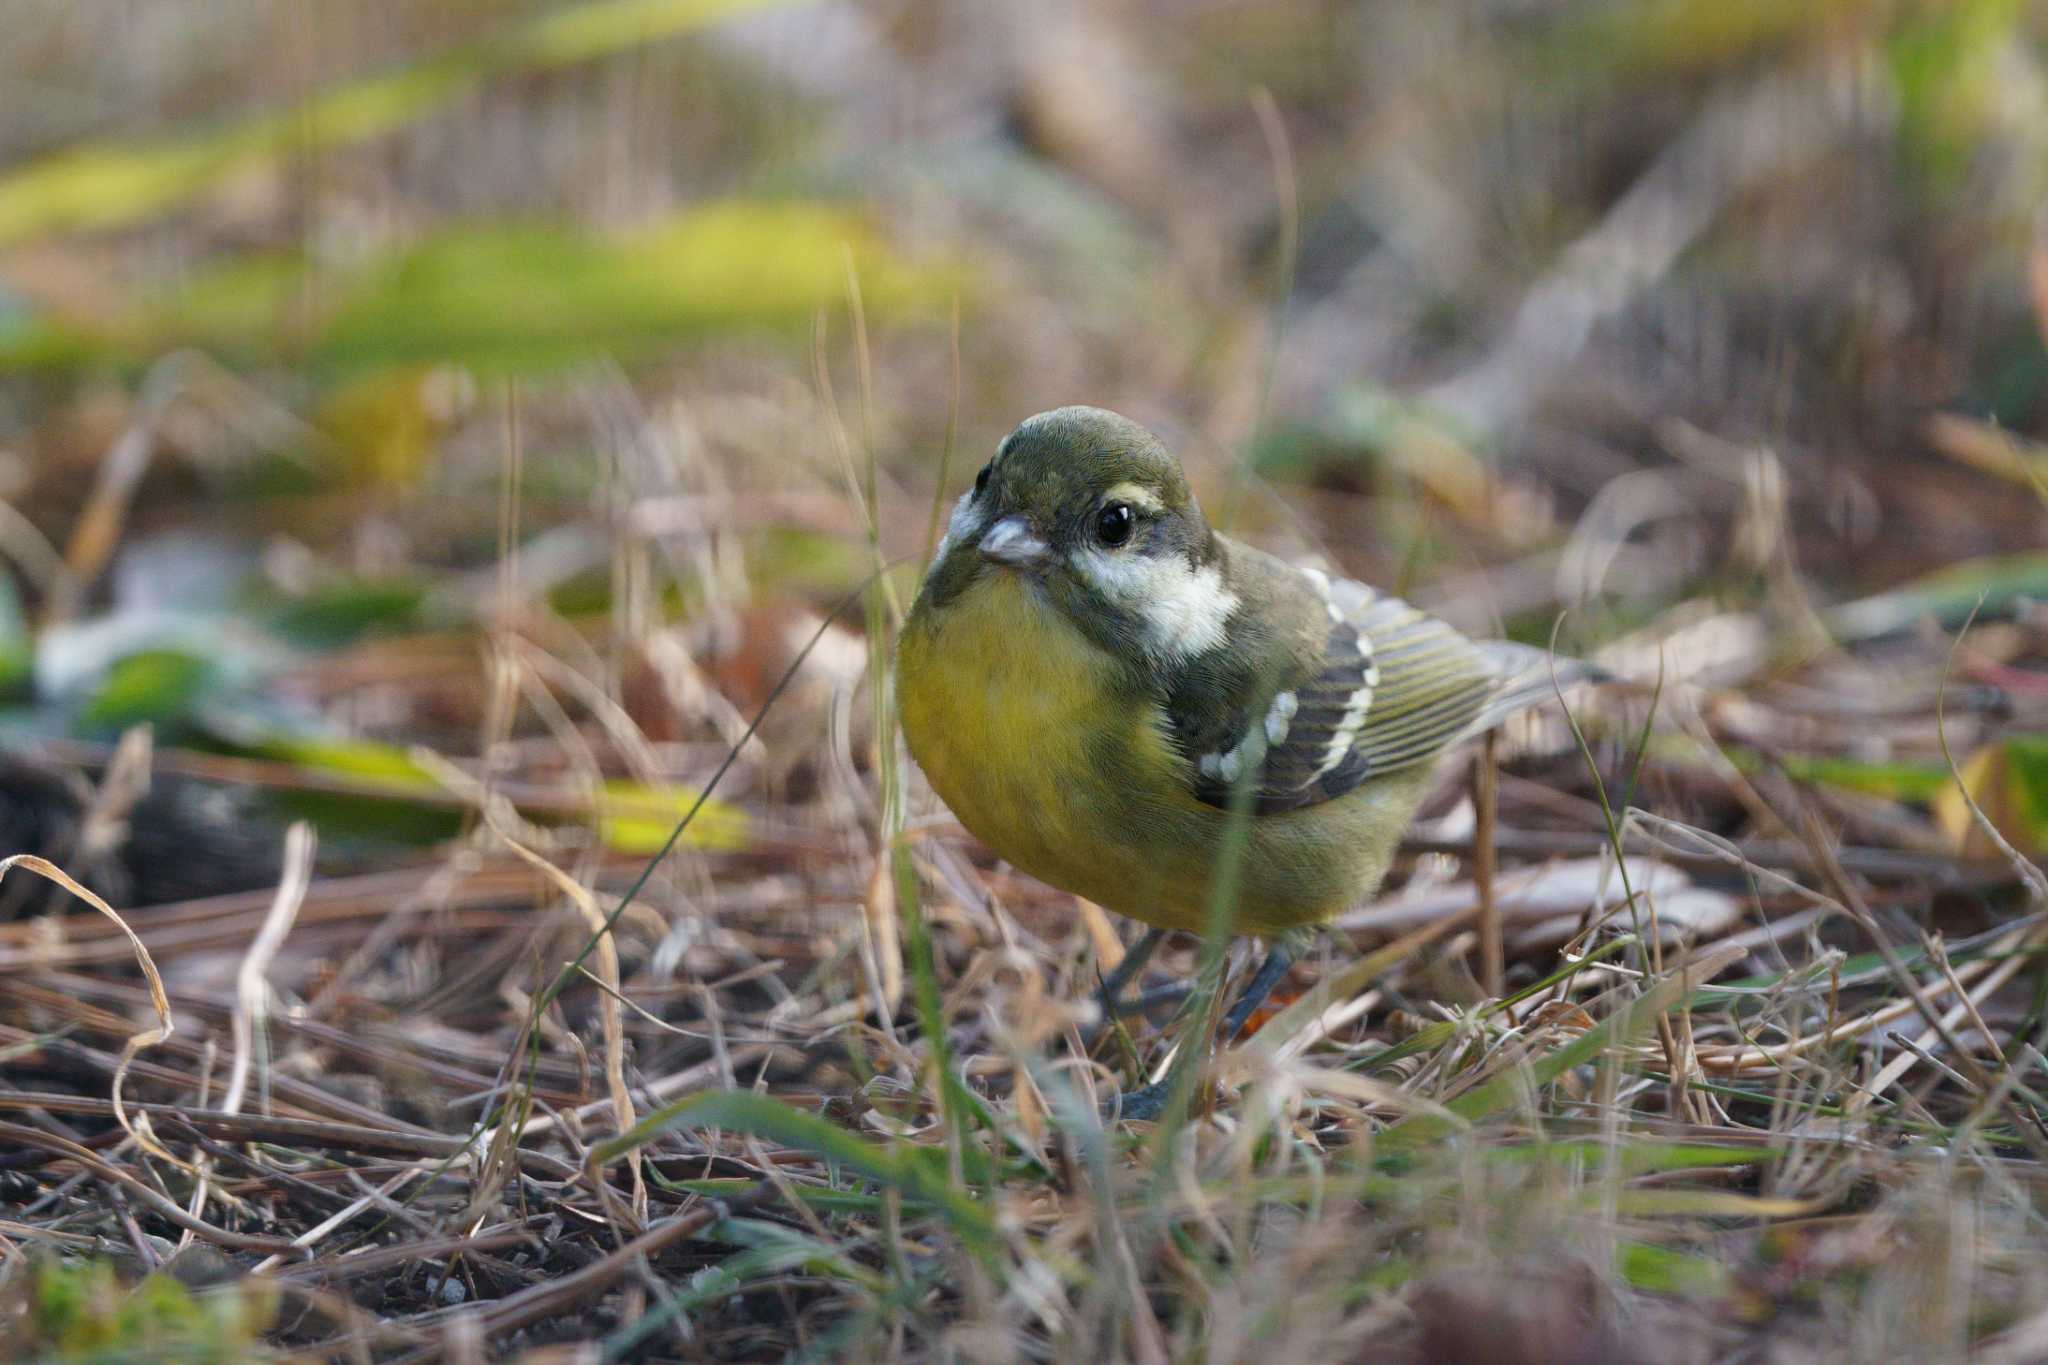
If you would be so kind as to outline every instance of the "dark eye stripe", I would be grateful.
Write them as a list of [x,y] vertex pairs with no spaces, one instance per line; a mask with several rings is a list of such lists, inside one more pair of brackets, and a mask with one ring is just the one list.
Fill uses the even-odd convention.
[[989,480],[994,461],[984,465],[977,475],[974,484],[974,493],[977,497],[984,491]]

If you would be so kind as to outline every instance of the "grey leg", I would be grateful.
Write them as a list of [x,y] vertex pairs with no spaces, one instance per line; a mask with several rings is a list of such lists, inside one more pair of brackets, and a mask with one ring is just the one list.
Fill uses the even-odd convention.
[[1128,948],[1116,967],[1101,982],[1098,993],[1098,1001],[1105,1021],[1119,1014],[1118,1002],[1124,990],[1142,971],[1166,935],[1166,929],[1150,928],[1133,944]]
[[[1225,1015],[1218,1038],[1225,1044],[1235,1039],[1248,1020],[1293,966],[1298,949],[1296,942],[1284,938],[1275,943]],[[1162,1080],[1123,1095],[1110,1106],[1110,1112],[1119,1118],[1129,1120],[1155,1120],[1163,1110],[1171,1082]]]
[[1224,1019],[1219,1037],[1225,1043],[1234,1040],[1250,1017],[1268,997],[1294,964],[1295,952],[1293,945],[1283,938],[1274,944],[1252,978],[1246,985]]
[[1120,1004],[1119,1014],[1125,1016],[1140,1016],[1149,1014],[1162,1005],[1178,1004],[1192,994],[1195,983],[1190,977],[1168,981],[1152,986]]

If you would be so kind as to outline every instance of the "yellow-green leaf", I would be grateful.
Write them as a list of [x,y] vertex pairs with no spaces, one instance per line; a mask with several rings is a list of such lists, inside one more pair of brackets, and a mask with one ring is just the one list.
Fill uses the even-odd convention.
[[79,714],[82,722],[91,727],[121,729],[144,722],[162,724],[185,718],[218,676],[212,661],[180,650],[158,649],[133,653],[115,662]]
[[287,155],[364,142],[396,130],[496,75],[573,65],[611,55],[720,22],[741,12],[788,0],[597,0],[548,12],[522,25],[461,45],[406,67],[339,85],[297,104],[154,141],[92,143],[61,150],[0,179],[0,248],[54,232],[116,229],[162,214],[228,178]]
[[[290,255],[266,254],[196,271],[173,293],[144,301],[130,314],[110,320],[46,316],[0,343],[0,371],[112,362],[138,364],[177,346],[196,346],[234,362],[268,364],[283,350],[296,352],[329,378],[350,378],[447,361],[498,374],[550,370],[601,355],[629,359],[667,345],[740,330],[803,336],[817,309],[843,300],[848,267],[857,272],[867,313],[874,320],[937,310],[963,291],[964,274],[956,264],[916,264],[895,253],[863,213],[807,200],[740,200],[697,205],[635,233],[616,235],[533,224],[454,227],[343,273],[324,269],[311,289],[311,266]],[[409,436],[384,421],[362,458],[403,464]],[[340,430],[354,433],[364,410],[390,416],[389,392],[375,388],[342,405]]]
[[[605,782],[598,812],[598,835],[607,847],[621,853],[650,856],[662,850],[677,823],[698,804],[700,792],[684,786],[652,786],[622,781]],[[705,797],[683,838],[688,846],[718,850],[744,849],[751,840],[747,813],[724,802]]]
[[[2048,734],[2012,735],[1979,749],[1959,766],[1962,782],[1993,827],[2023,855],[2035,859],[2048,849]],[[1988,857],[1997,852],[1974,819],[1959,790],[1952,783],[1934,800],[1934,815],[1959,852]]]
[[396,794],[405,792],[440,793],[443,786],[402,747],[365,740],[317,738],[278,734],[250,747],[252,752],[302,767],[354,778],[368,779]]

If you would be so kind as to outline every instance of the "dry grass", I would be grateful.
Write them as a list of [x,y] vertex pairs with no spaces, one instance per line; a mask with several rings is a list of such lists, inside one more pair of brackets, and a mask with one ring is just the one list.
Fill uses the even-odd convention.
[[[136,1266],[272,1286],[271,1341],[313,1354],[409,1358],[587,1340],[616,1355],[944,1354],[1232,1359],[1280,1349],[1422,1359],[1847,1358],[1882,1349],[1928,1359],[2023,1342],[2040,1285],[2041,1018],[2033,957],[2048,926],[2023,859],[1946,855],[1929,820],[1797,783],[1769,762],[1735,770],[1647,711],[1691,713],[1715,740],[1761,750],[1767,737],[1832,723],[1785,703],[1619,688],[1576,703],[1585,746],[1554,722],[1510,747],[1494,830],[1509,993],[1482,994],[1462,778],[1451,772],[1392,889],[1348,918],[1333,950],[1294,977],[1297,1000],[1215,1055],[1183,1123],[1104,1125],[1100,1105],[1161,1066],[1187,1032],[1180,1020],[1142,1021],[1086,1050],[1090,986],[1116,950],[1099,914],[989,863],[915,784],[895,803],[861,714],[859,653],[835,679],[813,661],[776,705],[815,708],[774,750],[748,736],[718,791],[763,833],[731,853],[681,847],[653,869],[577,838],[573,775],[471,787],[472,832],[420,866],[132,910],[120,917],[164,978],[175,1029],[126,1063],[126,1125],[111,1095],[146,997],[119,925],[97,916],[36,916],[0,928],[8,1241],[17,1252],[98,1246]],[[631,762],[618,734],[531,668],[540,633],[511,620],[491,632],[502,744],[545,766],[552,750],[517,741],[555,717],[600,770]],[[1886,664],[1933,686],[1951,661],[1932,639]],[[589,687],[648,642],[598,633]],[[1999,722],[1950,712],[1951,743]],[[1831,710],[1854,659],[1832,658]]]
[[[1667,5],[1635,27],[1591,4],[1508,24],[1482,5],[1434,6],[1365,26],[1346,6],[1288,3],[1075,11],[1020,32],[934,5],[759,16],[681,44],[517,13],[419,8],[400,32],[249,4],[241,85],[124,27],[42,7],[35,123],[0,131],[0,158],[156,127],[165,109],[277,108],[381,70],[412,105],[281,135],[168,205],[96,202],[86,235],[0,172],[0,305],[105,348],[0,351],[0,541],[41,685],[1,715],[0,834],[104,896],[96,910],[17,872],[0,884],[0,1341],[55,1357],[430,1359],[1836,1360],[2037,1359],[2048,1352],[2047,1112],[2046,617],[2040,610],[2039,401],[1998,385],[2045,376],[2024,164],[2040,130],[1995,102],[1960,132],[1911,76],[1945,31],[1930,17],[1853,4],[1837,27]],[[1168,427],[1210,505],[1250,539],[1400,588],[1469,628],[1557,638],[1627,678],[1500,736],[1497,764],[1448,761],[1386,889],[1344,917],[1265,1015],[1205,1056],[1193,1005],[1096,1033],[1090,997],[1129,929],[993,860],[956,826],[902,755],[882,678],[937,506],[1016,417],[1084,397]],[[283,244],[314,260],[257,328],[205,271]],[[855,180],[858,214],[664,215],[768,182],[824,198]],[[761,240],[827,285],[816,301],[718,296]],[[633,287],[671,239],[734,254],[675,300]],[[1159,1124],[1105,1122],[1105,1103],[1180,1064],[1189,1102]],[[140,321],[94,281],[115,265],[142,282],[212,280]],[[2007,16],[1997,91],[2040,88],[2038,24]],[[1247,971],[1250,955],[1179,940],[1150,980]],[[476,217],[573,222],[590,237],[437,238]],[[184,611],[226,576],[198,646]],[[459,288],[504,269],[482,316]],[[150,33],[201,31],[175,4]],[[112,636],[152,649],[125,674]]]

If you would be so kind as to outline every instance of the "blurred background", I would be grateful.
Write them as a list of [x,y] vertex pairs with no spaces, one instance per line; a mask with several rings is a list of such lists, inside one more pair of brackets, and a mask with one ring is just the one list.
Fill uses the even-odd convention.
[[1272,546],[1417,594],[1469,625],[1543,634],[1561,607],[1591,608],[1571,629],[1594,639],[1696,596],[1748,608],[1785,563],[1824,605],[1905,582],[1938,566],[2037,546],[2048,274],[2040,208],[2048,151],[2043,14],[2020,0],[1845,0],[1839,3],[1059,3],[999,14],[972,5],[639,0],[304,7],[225,0],[79,5],[11,0],[0,99],[0,492],[8,506],[5,675],[71,695],[108,661],[66,633],[110,608],[203,611],[230,588],[384,627],[462,594],[446,573],[499,563],[509,452],[517,452],[521,589],[611,597],[622,539],[661,563],[642,584],[749,601],[831,592],[864,572],[871,521],[887,557],[920,552],[930,514],[1022,415],[1074,400],[1116,407],[1158,428],[1196,469],[1211,509]]
[[[1377,581],[1428,582],[1482,563],[1512,563],[1515,598],[1542,596],[1556,547],[1598,502],[1634,573],[1560,585],[1651,604],[1729,566],[1711,520],[1743,495],[1715,474],[1754,446],[1773,454],[1800,559],[1832,593],[1898,580],[1939,561],[2033,545],[2040,522],[2011,479],[2045,415],[2037,234],[2048,130],[2040,11],[2017,0],[1844,0],[1840,3],[1052,4],[1000,15],[973,6],[637,0],[569,7],[495,2],[307,8],[226,0],[83,6],[12,0],[0,132],[0,474],[9,503],[61,551],[118,445],[136,531],[162,529],[203,503],[211,531],[305,550],[320,570],[378,572],[490,549],[509,394],[520,404],[530,520],[585,502],[604,480],[728,480],[740,561],[852,517],[837,430],[879,461],[887,551],[916,550],[951,432],[955,484],[1021,415],[1072,400],[1112,405],[1162,429],[1212,480],[1240,462],[1268,486],[1238,512]],[[31,618],[48,587],[17,563]]]
[[[475,632],[541,618],[593,657],[565,664],[647,742],[732,741],[815,613],[882,561],[922,555],[933,515],[1023,415],[1070,401],[1113,406],[1157,428],[1189,463],[1214,518],[1277,550],[1408,593],[1463,626],[1590,648],[1629,637],[1618,662],[1721,684],[1987,599],[1994,616],[2042,588],[2048,110],[2042,11],[2019,0],[1843,0],[1837,3],[1059,3],[1001,12],[928,0],[870,4],[708,0],[304,6],[213,0],[91,4],[10,0],[0,92],[0,675],[6,732],[100,745],[145,720],[161,743],[417,779],[402,753],[314,751],[355,739],[478,757],[513,723],[490,715]],[[702,756],[644,750],[643,778],[704,768]]]
[[[507,840],[615,896],[719,772],[719,789],[618,930],[637,1084],[698,1073],[720,1010],[819,1052],[748,1054],[807,1100],[860,1092],[870,1127],[908,1132],[919,1065],[849,1026],[903,1004],[897,909],[879,851],[911,829],[948,989],[983,990],[998,946],[1045,967],[1044,1001],[1082,998],[1117,941],[1103,917],[990,864],[890,762],[889,720],[867,686],[945,507],[1019,419],[1073,401],[1114,407],[1152,426],[1185,458],[1212,519],[1273,550],[1400,591],[1470,630],[1561,642],[1667,694],[1667,726],[1646,744],[1641,691],[1591,709],[1591,765],[1559,734],[1513,761],[1500,844],[1513,856],[1596,855],[1605,839],[1594,776],[1693,826],[1777,854],[1824,826],[1897,934],[1988,931],[2015,884],[1954,792],[1944,738],[1994,827],[2023,854],[2048,843],[2048,551],[2048,10],[2028,0],[1042,0],[629,0],[310,4],[257,0],[0,0],[0,853],[43,852],[123,908],[179,903],[143,931],[201,1037],[224,1027],[236,964],[291,863],[286,824],[311,821],[322,875],[271,979],[300,1008],[277,1097],[318,1118],[463,1129],[521,1027],[536,968],[585,940],[589,919],[507,854]],[[0,933],[6,1046],[73,1028],[117,1038],[142,1003],[114,928],[79,928],[58,957],[21,922]],[[1401,877],[1455,879],[1472,824],[1446,791]],[[537,1093],[564,1107],[595,1093],[573,1033],[552,1033]],[[50,1050],[37,1083],[104,1094],[105,1056]],[[167,1100],[204,1093],[200,1060],[171,1050],[150,1085]],[[813,1070],[827,1036],[875,1043],[852,1073]],[[818,630],[821,642],[754,738],[746,725]],[[1009,1065],[982,1025],[956,1022],[970,1067]],[[1749,892],[1728,877],[1700,934],[1728,932]],[[1512,951],[1526,983],[1578,918]],[[63,902],[10,878],[0,921]],[[580,982],[562,996],[586,1038],[604,998]],[[883,591],[829,624],[826,614],[884,564]]]

